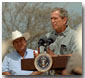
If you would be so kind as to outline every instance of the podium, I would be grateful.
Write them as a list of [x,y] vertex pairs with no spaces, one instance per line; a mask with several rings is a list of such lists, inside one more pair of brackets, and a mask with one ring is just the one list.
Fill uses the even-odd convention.
[[[66,67],[68,60],[70,56],[59,56],[55,57],[52,57],[53,63],[51,69],[64,69]],[[21,69],[23,70],[36,71],[37,70],[34,65],[34,58],[29,58],[31,59],[22,59],[21,62]]]

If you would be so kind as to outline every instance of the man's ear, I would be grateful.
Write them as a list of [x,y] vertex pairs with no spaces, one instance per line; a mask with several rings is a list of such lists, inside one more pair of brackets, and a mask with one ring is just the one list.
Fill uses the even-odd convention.
[[12,41],[12,45],[15,50],[15,48],[14,41]]
[[64,17],[63,22],[64,20],[64,24],[66,24],[68,19],[66,18],[68,17]]

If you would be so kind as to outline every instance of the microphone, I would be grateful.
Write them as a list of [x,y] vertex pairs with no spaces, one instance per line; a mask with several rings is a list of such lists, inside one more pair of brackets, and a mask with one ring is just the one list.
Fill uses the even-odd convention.
[[39,40],[38,45],[38,49],[40,53],[43,53],[44,52],[46,48],[46,44],[47,38],[46,36],[42,35]]
[[56,36],[52,34],[48,37],[48,38],[44,35],[41,36],[38,43],[38,48],[40,53],[44,52],[48,49],[47,48],[50,44],[54,43],[55,39],[56,41]]
[[56,39],[56,36],[52,34],[51,34],[48,39],[47,42],[47,46],[51,44],[52,42],[53,44]]
[[42,35],[39,40],[38,45],[38,47],[43,46],[44,46],[45,42],[46,44],[47,38],[47,37],[43,35]]

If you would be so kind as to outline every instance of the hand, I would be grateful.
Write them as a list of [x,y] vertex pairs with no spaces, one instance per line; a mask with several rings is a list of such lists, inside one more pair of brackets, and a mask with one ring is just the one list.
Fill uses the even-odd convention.
[[78,74],[82,74],[82,67],[77,67],[73,69],[74,72]]
[[55,57],[57,55],[55,54],[54,54],[52,50],[51,51],[49,47],[47,51],[47,52],[51,57]]
[[39,54],[39,52],[34,50],[33,54],[34,52],[34,58],[38,56]]
[[9,72],[3,72],[2,75],[13,75]]
[[65,68],[62,72],[62,75],[70,75],[70,72],[69,74]]

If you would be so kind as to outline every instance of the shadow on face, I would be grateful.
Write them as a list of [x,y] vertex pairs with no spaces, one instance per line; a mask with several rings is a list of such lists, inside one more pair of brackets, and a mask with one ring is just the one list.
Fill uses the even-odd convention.
[[26,50],[27,44],[27,43],[24,37],[19,37],[21,38],[17,38],[17,39],[13,41],[13,45],[17,52],[18,50],[18,53],[23,52]]

